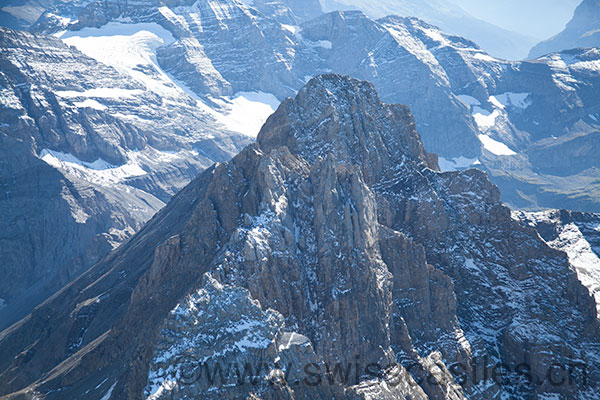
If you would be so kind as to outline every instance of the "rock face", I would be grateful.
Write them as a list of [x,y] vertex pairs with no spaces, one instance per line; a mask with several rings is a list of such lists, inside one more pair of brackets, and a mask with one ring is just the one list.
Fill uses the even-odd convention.
[[581,281],[595,297],[597,308],[600,312],[600,215],[596,214],[575,212],[564,210],[551,210],[540,212],[513,212],[513,216],[536,229],[544,240],[552,247],[567,253],[570,262],[575,268]]
[[529,54],[530,59],[542,56],[546,54],[570,49],[596,47],[600,46],[600,1],[596,0],[583,0],[576,9],[573,17],[562,32],[551,38],[538,44],[532,48]]
[[131,78],[84,55],[55,38],[2,29],[0,33],[0,121],[0,159],[0,214],[0,269],[6,278],[0,285],[0,296],[7,304],[0,312],[0,328],[5,328],[28,313],[38,304],[129,237],[200,171],[214,162],[228,159],[248,140],[231,132],[219,132],[212,117],[198,110],[195,100],[173,86],[173,95],[158,96]]
[[[216,398],[344,398],[485,399],[504,396],[526,399],[541,395],[585,399],[598,390],[599,380],[595,363],[600,340],[594,300],[578,279],[565,254],[551,248],[531,229],[514,220],[500,201],[500,193],[479,170],[439,173],[436,158],[425,151],[407,106],[382,104],[372,84],[332,74],[314,77],[293,99],[285,100],[261,130],[257,140],[230,161],[210,167],[171,200],[138,234],[34,311],[32,315],[0,335],[0,380],[7,383],[1,393],[24,398],[103,398],[181,398],[201,392]],[[546,375],[554,366],[575,364],[586,367],[587,382],[574,372],[574,385],[555,385]],[[216,381],[202,374],[214,364],[238,367]],[[502,362],[513,372],[493,381],[487,368]],[[236,380],[247,363],[256,384],[241,384]],[[525,375],[515,367],[520,364],[529,368]]]

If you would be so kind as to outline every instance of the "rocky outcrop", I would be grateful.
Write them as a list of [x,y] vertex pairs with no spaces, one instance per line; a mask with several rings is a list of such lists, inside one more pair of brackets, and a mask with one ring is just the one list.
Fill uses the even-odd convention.
[[600,34],[598,30],[600,29],[600,1],[596,0],[583,0],[580,5],[576,8],[572,19],[566,26],[564,30],[555,36],[539,43],[532,48],[529,54],[529,58],[536,58],[550,53],[577,48],[583,48],[596,47],[600,46]]
[[517,211],[513,212],[513,217],[536,229],[542,238],[552,247],[558,250],[564,251],[567,255],[571,264],[575,269],[581,282],[586,286],[595,299],[597,309],[600,314],[600,277],[598,273],[600,269],[600,218],[599,214],[575,212],[566,210],[549,210],[540,212],[523,212]]
[[[594,302],[570,266],[565,254],[548,247],[531,228],[521,226],[499,200],[500,193],[480,170],[440,173],[433,156],[426,154],[407,107],[383,104],[371,84],[336,75],[314,77],[293,99],[286,100],[264,126],[256,141],[227,163],[215,165],[197,177],[128,242],[34,312],[32,316],[0,335],[1,380],[10,383],[3,393],[17,392],[24,396],[93,396],[175,398],[202,390],[224,398],[399,398],[489,398],[509,394],[517,398],[558,394],[582,399],[598,387],[598,372],[592,364],[599,339]],[[268,372],[253,369],[256,385],[221,385],[196,379],[208,361],[233,365],[261,362]],[[524,385],[516,365],[525,364],[532,379],[546,378],[549,368],[574,362],[587,363],[589,384],[553,385],[546,380]],[[513,372],[502,381],[488,375],[497,363],[504,363]],[[319,378],[324,385],[295,384],[290,374],[300,372],[299,381]],[[340,381],[334,366],[346,367],[352,366],[350,379]]]

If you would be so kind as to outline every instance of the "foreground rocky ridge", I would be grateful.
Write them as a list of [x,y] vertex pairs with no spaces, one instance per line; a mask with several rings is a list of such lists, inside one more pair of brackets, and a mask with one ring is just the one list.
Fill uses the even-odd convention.
[[[598,389],[598,326],[594,301],[571,268],[566,255],[547,246],[532,229],[518,224],[499,200],[500,193],[479,170],[439,173],[435,157],[424,150],[408,107],[383,104],[371,84],[335,75],[324,75],[311,80],[294,99],[285,100],[259,133],[258,140],[228,162],[210,167],[182,191],[134,237],[20,322],[0,335],[0,379],[8,384],[1,390],[9,398],[44,397],[129,398],[180,398],[200,391],[216,398],[489,398],[502,395],[524,398],[543,393],[560,393],[571,398],[587,398]],[[552,363],[582,363],[589,367],[587,384],[553,386],[547,379],[528,386],[511,374],[505,382],[471,379],[460,385],[452,381],[451,366],[458,363],[470,372],[483,369],[482,358],[492,365],[500,361],[512,367],[526,362],[535,378],[544,378]],[[356,362],[383,366],[370,377],[360,372],[354,380],[322,385],[296,385],[285,376],[304,378],[302,366],[310,364],[324,372],[322,382],[328,382],[327,366]],[[241,365],[260,362],[270,367],[255,374],[256,385],[225,384],[201,379],[202,362]],[[388,386],[385,379],[399,376],[401,384]],[[436,381],[420,380],[422,374],[435,373]]]

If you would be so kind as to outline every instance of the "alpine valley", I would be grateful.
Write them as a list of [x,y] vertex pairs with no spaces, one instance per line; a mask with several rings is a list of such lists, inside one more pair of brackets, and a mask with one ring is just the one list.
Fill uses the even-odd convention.
[[[375,19],[355,10],[325,12],[319,0],[31,0],[2,7],[0,38],[0,274],[0,398],[13,399],[575,399],[593,399],[600,390],[600,214],[600,126],[600,48],[558,45],[528,61],[507,61],[488,54],[473,41],[449,34],[419,19],[392,15]],[[569,384],[555,384],[552,373],[568,372]],[[488,374],[498,364],[504,366],[502,380]],[[584,0],[573,21],[581,17],[581,9],[596,2]],[[584,25],[572,21],[565,32]],[[341,3],[325,2],[328,11]],[[371,9],[387,9],[375,1]]]

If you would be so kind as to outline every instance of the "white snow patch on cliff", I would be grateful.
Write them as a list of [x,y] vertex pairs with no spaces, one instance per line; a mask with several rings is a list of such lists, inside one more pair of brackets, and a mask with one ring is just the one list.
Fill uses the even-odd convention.
[[38,157],[48,164],[63,171],[72,176],[101,185],[110,185],[121,182],[127,178],[145,175],[147,172],[138,165],[135,161],[131,161],[124,165],[120,166],[113,165],[100,158],[93,162],[86,162],[79,159],[71,154],[47,149],[43,149]]
[[104,105],[95,100],[91,99],[87,99],[81,102],[77,102],[73,103],[76,107],[81,108],[90,108],[101,111],[106,109],[107,107]]
[[480,107],[476,106],[473,109],[473,114],[472,114],[476,124],[480,131],[486,131],[494,126],[496,122],[496,120],[501,114],[500,110],[496,109],[491,112]]
[[442,172],[455,171],[471,167],[475,165],[479,165],[481,164],[477,157],[472,159],[461,156],[460,157],[449,159],[442,157],[438,157],[438,164]]
[[575,224],[571,223],[566,225],[561,232],[556,240],[547,243],[552,247],[566,252],[570,262],[576,270],[579,279],[589,290],[596,302],[598,315],[600,315],[600,259],[592,249],[589,243]]
[[480,134],[478,137],[485,149],[493,154],[500,156],[506,156],[515,155],[516,153],[505,144],[501,142],[497,141],[486,135]]
[[276,110],[280,103],[278,99],[272,94],[261,92],[239,92],[232,97],[215,99],[213,100],[222,107],[216,110],[214,115],[218,122],[222,123],[227,129],[252,137],[256,137],[262,126],[270,115]]

